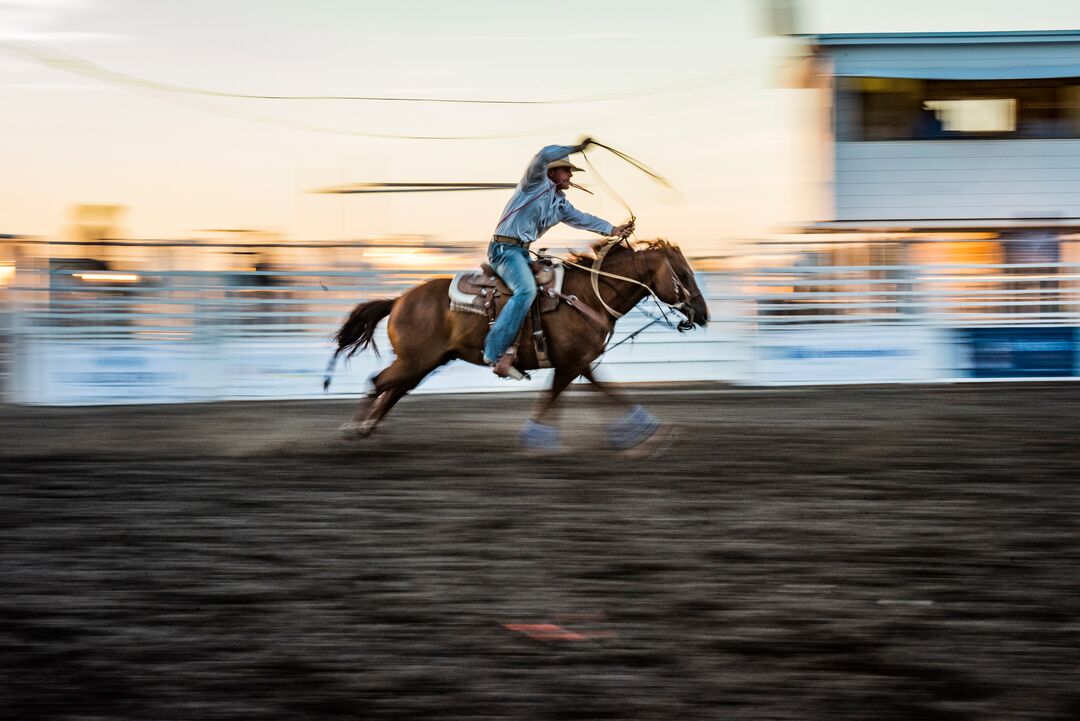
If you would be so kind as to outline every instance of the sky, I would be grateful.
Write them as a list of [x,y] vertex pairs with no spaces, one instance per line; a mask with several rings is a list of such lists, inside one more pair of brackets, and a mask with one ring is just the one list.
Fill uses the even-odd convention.
[[[827,166],[822,160],[821,97],[783,82],[799,43],[766,33],[762,0],[545,2],[398,0],[392,3],[357,0],[0,0],[0,232],[60,237],[76,203],[123,204],[122,232],[134,238],[189,238],[208,228],[265,229],[295,239],[346,239],[422,233],[451,241],[488,238],[510,191],[388,196],[315,194],[315,188],[358,182],[515,182],[537,149],[591,135],[644,161],[675,183],[676,191],[660,188],[601,150],[590,154],[605,182],[616,189],[638,217],[639,237],[665,236],[697,251],[722,251],[733,243],[828,216]],[[904,0],[804,0],[798,4],[801,33],[1080,29],[1080,4],[1073,0]],[[202,97],[122,84],[73,72],[20,54],[29,47],[86,61],[110,71],[162,83],[244,94],[433,96],[447,98],[579,101],[546,105],[484,105],[258,100]],[[576,207],[619,224],[628,212],[587,172],[576,178],[597,194],[569,191]],[[379,135],[480,136],[469,140],[403,140]],[[552,240],[581,237],[581,231],[556,229]]]

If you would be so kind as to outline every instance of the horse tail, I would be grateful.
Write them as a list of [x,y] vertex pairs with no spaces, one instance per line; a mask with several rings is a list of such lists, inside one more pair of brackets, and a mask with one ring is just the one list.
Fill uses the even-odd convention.
[[374,341],[374,333],[379,322],[389,315],[395,301],[394,299],[379,299],[357,305],[337,333],[335,339],[338,345],[337,354],[348,351],[346,357],[350,357],[359,351],[363,350],[369,346],[378,353],[377,347]]
[[329,362],[323,384],[324,391],[328,389],[337,359],[340,354],[347,351],[346,359],[370,346],[378,356],[379,352],[374,340],[374,335],[379,322],[389,315],[395,302],[395,299],[379,299],[357,305],[335,335],[334,339],[338,346]]

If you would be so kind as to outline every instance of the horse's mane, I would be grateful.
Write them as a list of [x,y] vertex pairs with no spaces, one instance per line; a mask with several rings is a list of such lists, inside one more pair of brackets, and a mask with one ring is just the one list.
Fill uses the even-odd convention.
[[[655,249],[679,251],[679,247],[662,238],[651,240],[645,240],[637,241],[631,244],[620,242],[615,243],[606,254],[605,259],[612,259],[629,254]],[[571,253],[569,259],[573,262],[581,264],[591,264],[606,241],[601,241],[594,244],[591,248],[591,253]]]

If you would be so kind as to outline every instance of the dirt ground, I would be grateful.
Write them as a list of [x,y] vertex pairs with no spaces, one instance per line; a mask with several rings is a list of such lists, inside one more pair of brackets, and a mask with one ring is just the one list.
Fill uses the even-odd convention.
[[633,463],[602,448],[603,427],[615,414],[581,391],[569,395],[561,422],[572,452],[559,458],[529,459],[512,450],[531,401],[521,396],[415,397],[401,403],[382,434],[347,444],[333,435],[352,407],[341,401],[98,408],[0,408],[0,718],[20,720],[327,719],[1017,719],[1080,719],[1080,384],[967,385],[920,387],[824,387],[795,390],[648,391],[639,400],[681,431],[665,458]]

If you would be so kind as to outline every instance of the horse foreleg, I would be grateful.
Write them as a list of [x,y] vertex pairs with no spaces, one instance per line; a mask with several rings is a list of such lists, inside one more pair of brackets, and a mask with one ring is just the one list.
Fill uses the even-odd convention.
[[593,389],[601,393],[610,401],[614,404],[621,407],[628,408],[634,404],[621,393],[616,391],[613,387],[606,383],[597,380],[591,367],[581,374],[590,384]]
[[569,385],[580,373],[573,371],[569,371],[561,368],[555,370],[552,385],[548,393],[538,402],[536,407],[532,416],[532,420],[538,423],[542,422],[553,408],[557,400],[562,393]]
[[543,422],[547,417],[561,394],[580,373],[561,369],[556,369],[554,375],[552,386],[547,395],[539,401],[532,416],[522,429],[519,435],[520,444],[529,451],[546,452],[555,451],[563,449],[558,428]]
[[591,368],[581,374],[590,382],[591,386],[619,407],[628,409],[625,413],[608,425],[608,444],[628,459],[654,457],[664,452],[673,440],[675,429],[663,423],[640,405],[634,403],[606,383],[596,380]]

